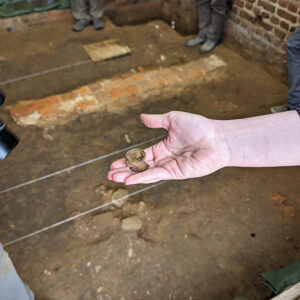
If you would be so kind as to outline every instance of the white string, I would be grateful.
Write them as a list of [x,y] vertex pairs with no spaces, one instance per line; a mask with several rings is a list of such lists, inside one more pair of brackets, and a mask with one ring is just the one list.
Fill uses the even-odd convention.
[[62,70],[73,67],[77,66],[91,62],[91,60],[83,60],[85,61],[80,61],[73,64],[66,65],[42,71],[28,75],[23,76],[21,77],[17,77],[17,78],[4,81],[1,81],[0,84],[1,85],[12,83],[26,79],[27,79],[50,73],[53,72]]
[[90,214],[103,208],[111,205],[117,202],[131,197],[153,188],[166,182],[164,181],[151,185],[141,189],[122,197],[104,204],[98,206],[94,208],[88,210],[76,215],[63,220],[38,230],[26,235],[20,237],[14,240],[8,242],[4,244],[4,246],[8,246],[36,235],[42,232],[44,232],[69,222],[86,215]]
[[4,189],[0,191],[0,195],[10,191],[12,191],[31,184],[47,179],[56,175],[58,175],[75,169],[92,163],[114,155],[128,150],[154,141],[162,138],[166,136],[167,135],[162,135],[157,137],[156,137],[140,143],[121,149],[101,156],[95,158],[69,167],[49,174],[40,177],[11,187]]

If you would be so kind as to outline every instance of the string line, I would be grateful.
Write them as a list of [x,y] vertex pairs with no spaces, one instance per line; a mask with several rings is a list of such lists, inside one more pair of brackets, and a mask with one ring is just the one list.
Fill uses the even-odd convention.
[[4,85],[16,82],[27,79],[50,73],[53,72],[62,70],[73,67],[77,66],[91,62],[91,60],[84,60],[75,63],[62,66],[34,73],[13,79],[8,80],[0,82],[0,85]]
[[29,238],[39,234],[67,223],[79,218],[83,216],[85,216],[94,212],[100,210],[105,207],[107,207],[115,203],[146,191],[158,186],[166,182],[167,181],[163,181],[146,187],[119,198],[104,204],[98,206],[88,210],[81,213],[68,218],[60,221],[51,225],[45,227],[33,232],[8,242],[3,245],[5,246],[9,246],[18,242]]
[[63,173],[73,170],[80,167],[85,166],[94,162],[101,160],[128,150],[154,141],[162,138],[166,136],[167,135],[162,135],[157,137],[156,137],[137,144],[118,150],[115,151],[101,156],[99,156],[93,159],[85,161],[75,165],[66,168],[46,175],[36,178],[20,184],[4,189],[0,191],[0,195],[5,193],[11,191],[18,189],[31,184],[44,180]]

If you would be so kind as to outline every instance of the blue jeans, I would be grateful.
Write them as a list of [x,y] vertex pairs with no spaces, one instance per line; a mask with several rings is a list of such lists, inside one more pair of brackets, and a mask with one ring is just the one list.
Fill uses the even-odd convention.
[[296,110],[300,113],[300,26],[298,26],[294,32],[288,40],[287,45],[287,50],[288,72],[290,89],[288,95],[288,110]]

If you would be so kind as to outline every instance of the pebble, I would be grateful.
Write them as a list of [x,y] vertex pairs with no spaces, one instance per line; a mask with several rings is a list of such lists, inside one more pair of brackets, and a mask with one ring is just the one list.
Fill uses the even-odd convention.
[[100,287],[97,288],[97,293],[101,293],[104,288],[100,286]]
[[126,231],[136,231],[142,228],[142,222],[140,218],[136,216],[134,216],[122,220],[121,224],[121,228]]
[[100,271],[101,267],[101,265],[97,265],[96,267],[95,265],[95,272],[98,273]]
[[271,200],[277,204],[283,204],[285,201],[286,200],[285,197],[284,197],[281,195],[277,193],[273,194],[270,198]]
[[[128,196],[129,192],[125,189],[119,189],[113,193],[112,196],[112,201],[117,201],[113,203],[113,205],[119,208],[120,208],[127,202],[128,198],[126,198],[122,199],[121,198]],[[121,200],[117,200],[119,199],[121,199]]]
[[133,254],[133,250],[134,249],[130,248],[128,250],[128,257],[131,258],[132,258]]
[[292,218],[295,217],[296,213],[296,211],[294,207],[292,206],[284,206],[283,211],[284,209],[284,213],[288,216]]

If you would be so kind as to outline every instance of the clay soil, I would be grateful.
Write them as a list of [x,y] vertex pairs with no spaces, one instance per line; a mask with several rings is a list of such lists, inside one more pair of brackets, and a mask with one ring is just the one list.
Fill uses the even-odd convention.
[[[173,299],[230,300],[242,294],[249,299],[269,299],[271,294],[259,277],[259,273],[286,265],[300,259],[299,244],[300,213],[299,190],[300,168],[225,168],[207,177],[177,182],[168,182],[130,198],[123,208],[97,212],[6,248],[23,280],[32,288],[38,300],[141,299]],[[270,106],[286,102],[288,87],[275,76],[265,72],[266,66],[239,54],[239,50],[226,42],[213,51],[227,63],[228,76],[220,82],[189,89],[171,99],[158,97],[116,114],[109,112],[82,116],[65,125],[46,130],[33,127],[22,128],[13,123],[5,110],[1,109],[0,116],[21,139],[20,144],[7,159],[1,162],[1,189],[9,187],[163,134],[163,130],[151,130],[142,126],[139,120],[139,113],[161,113],[173,110],[187,111],[218,119],[227,119],[267,114]],[[138,67],[149,69],[183,63],[199,58],[198,49],[187,49],[183,46],[188,37],[181,36],[160,20],[134,26],[117,27],[107,20],[105,31],[97,32],[90,28],[81,33],[72,33],[70,24],[55,24],[28,31],[6,33],[1,36],[1,81],[6,80],[89,59],[81,45],[110,38],[118,38],[132,48],[132,56],[97,64],[89,63],[0,86],[7,93],[7,106],[19,100],[35,99],[64,92],[99,79],[137,71]],[[120,153],[77,169],[25,187],[0,195],[0,240],[4,243],[98,205],[106,201],[111,191],[125,186],[107,180],[106,175],[111,162],[124,154]],[[137,232],[122,231],[120,224],[121,220],[134,214],[142,220],[142,229]],[[282,204],[276,203],[274,194],[280,194],[286,201]],[[291,216],[286,206],[295,208],[296,216]],[[130,186],[129,192],[136,191],[144,186]],[[130,143],[124,138],[127,133]]]

